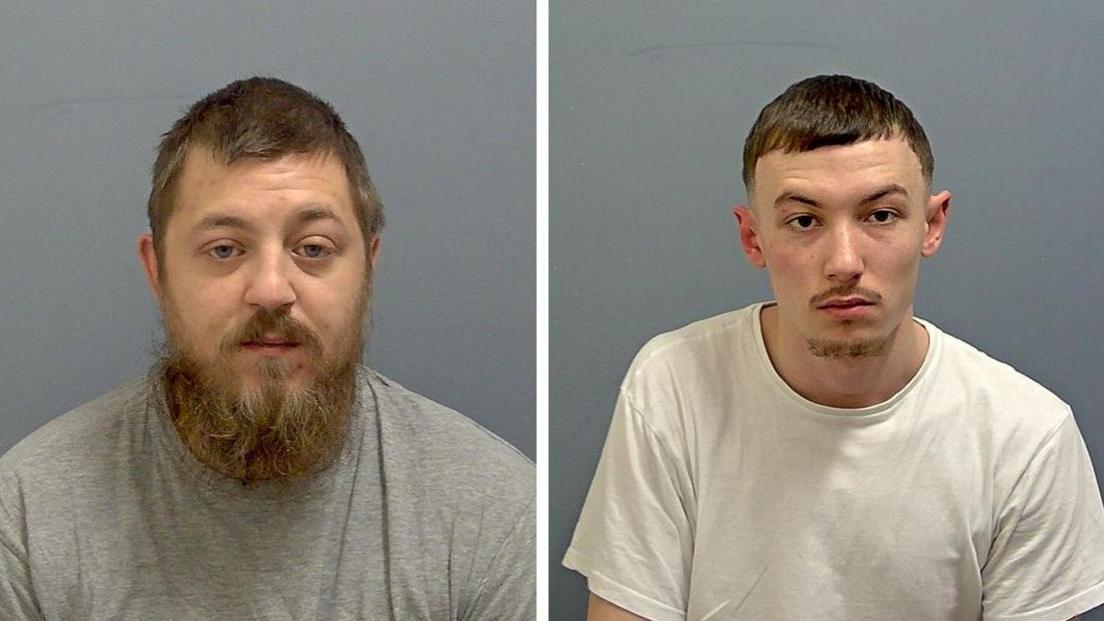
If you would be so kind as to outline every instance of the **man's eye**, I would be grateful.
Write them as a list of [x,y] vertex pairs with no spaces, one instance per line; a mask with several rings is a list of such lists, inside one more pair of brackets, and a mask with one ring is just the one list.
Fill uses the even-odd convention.
[[796,230],[807,230],[813,227],[816,223],[816,219],[812,216],[807,214],[799,215],[787,221],[787,225]]
[[869,221],[880,224],[886,224],[892,222],[898,218],[897,214],[890,210],[883,210],[885,209],[872,212],[867,218]]
[[306,258],[317,259],[324,258],[330,255],[331,251],[323,245],[317,244],[303,244],[297,248],[297,254]]
[[224,260],[237,256],[238,249],[231,245],[227,244],[219,244],[208,250],[207,254],[217,259]]

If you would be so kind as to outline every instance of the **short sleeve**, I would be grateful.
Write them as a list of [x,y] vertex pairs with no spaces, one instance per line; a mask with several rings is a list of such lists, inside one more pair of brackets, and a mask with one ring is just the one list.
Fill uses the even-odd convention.
[[534,502],[531,502],[510,530],[491,562],[486,574],[480,582],[474,604],[464,617],[473,620],[491,620],[514,621],[531,620],[536,618],[536,597],[535,556],[536,542],[535,529],[536,519]]
[[670,448],[671,442],[659,436],[623,390],[617,403],[605,445],[570,546],[563,561],[564,565],[585,575],[591,592],[636,614],[658,621],[680,621],[685,619],[693,546],[694,493],[687,466]]
[[982,570],[984,621],[1065,621],[1104,602],[1104,507],[1088,453],[1073,417],[1069,414],[1037,452],[1016,484],[999,514],[988,558]]

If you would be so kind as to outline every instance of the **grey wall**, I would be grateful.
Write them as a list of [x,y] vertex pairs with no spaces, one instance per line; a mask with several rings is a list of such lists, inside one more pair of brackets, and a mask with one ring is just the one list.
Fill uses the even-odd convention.
[[743,140],[760,108],[795,80],[821,73],[844,72],[875,80],[909,104],[925,126],[936,155],[935,185],[955,193],[950,228],[941,253],[922,267],[917,313],[1040,381],[1072,405],[1100,474],[1104,473],[1102,277],[1102,191],[1101,51],[1104,40],[1104,5],[1088,0],[1062,3],[1062,9],[1027,1],[891,3],[857,2],[667,2],[555,0],[550,6],[550,507],[550,596],[553,619],[582,619],[586,592],[583,579],[559,566],[597,461],[621,378],[637,348],[651,336],[704,317],[770,297],[766,277],[744,263],[729,207],[744,198],[739,169]]
[[530,0],[448,3],[426,1],[278,3],[197,1],[43,3],[17,0],[0,8],[0,292],[0,453],[49,419],[144,371],[159,321],[134,254],[134,238],[144,230],[148,175],[158,138],[192,101],[232,80],[254,74],[272,74],[301,85],[333,103],[363,147],[387,212],[368,362],[406,386],[464,412],[533,456],[535,452],[535,67],[535,4]]

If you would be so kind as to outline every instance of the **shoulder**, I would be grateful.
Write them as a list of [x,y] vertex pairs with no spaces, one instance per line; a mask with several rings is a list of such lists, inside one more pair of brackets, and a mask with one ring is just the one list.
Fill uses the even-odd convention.
[[148,395],[148,384],[145,378],[132,380],[52,420],[22,440],[0,458],[0,476],[33,480],[47,475],[55,480],[60,477],[85,473],[103,459],[109,461],[118,455],[116,449],[121,441],[128,440],[141,429],[140,422],[145,412]]
[[425,484],[439,485],[446,494],[482,491],[529,498],[533,495],[535,471],[533,463],[517,449],[474,421],[452,409],[407,389],[398,383],[374,371],[368,371],[365,398],[373,397],[377,400],[381,449],[385,455],[416,471]]
[[936,389],[949,395],[958,395],[967,400],[970,411],[988,417],[988,421],[1002,428],[1012,429],[1029,428],[1039,432],[1053,431],[1071,415],[1071,408],[1058,396],[1009,364],[995,359],[967,342],[941,331],[925,321],[927,327],[934,330],[940,340],[939,364],[935,374]]
[[758,311],[760,304],[751,306],[702,319],[651,338],[640,350],[634,360],[634,367],[639,367],[658,360],[700,357],[708,354],[720,347],[724,347],[738,341],[754,338],[754,312]]
[[1076,449],[1081,442],[1071,407],[1052,392],[1010,365],[995,359],[975,347],[935,328],[939,344],[935,368],[920,394],[930,413],[941,412],[937,418],[946,429],[953,429],[987,465],[996,486],[1006,495],[1039,456],[1051,450]]
[[142,433],[141,418],[145,411],[146,385],[143,380],[134,380],[51,421],[25,438],[0,458],[0,545],[15,553],[26,543],[30,528],[42,532],[57,528],[72,528],[72,512],[58,509],[76,502],[75,497],[94,498],[104,489],[93,489],[87,483],[125,472],[135,436]]
[[635,356],[620,387],[620,396],[630,408],[639,412],[670,413],[675,404],[687,404],[686,399],[711,399],[718,396],[718,386],[731,384],[737,373],[741,374],[757,362],[756,314],[759,304],[700,320],[650,339]]
[[674,330],[660,334],[650,339],[637,353],[625,377],[625,384],[630,385],[648,382],[654,378],[667,376],[673,372],[691,373],[717,370],[717,366],[728,367],[733,363],[733,354],[747,347],[753,347],[756,338],[754,312],[758,312],[759,304],[699,320]]
[[375,398],[377,415],[364,431],[375,436],[379,453],[370,457],[377,461],[389,513],[402,521],[408,533],[418,533],[409,543],[422,549],[429,541],[449,551],[455,562],[470,567],[474,576],[483,576],[496,561],[519,571],[532,564],[535,532],[535,470],[532,462],[511,445],[458,412],[415,393],[373,371],[367,371],[364,399]]
[[[449,573],[450,595],[464,618],[533,617],[534,574],[536,542],[535,471],[533,463],[518,450],[472,420],[377,373],[368,372],[365,398],[376,398],[380,468],[389,516],[402,524],[402,533],[394,533],[388,545],[401,557],[408,549],[411,556],[424,558],[429,549],[448,554],[447,566],[463,570]],[[425,572],[429,562],[424,560],[418,569]]]

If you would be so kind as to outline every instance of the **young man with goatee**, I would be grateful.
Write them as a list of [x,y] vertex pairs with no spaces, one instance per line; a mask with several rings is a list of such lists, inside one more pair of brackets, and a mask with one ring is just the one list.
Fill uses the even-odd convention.
[[163,317],[166,338],[160,359],[146,377],[130,382],[46,425],[0,458],[0,618],[7,621],[105,619],[534,619],[534,488],[532,463],[510,446],[462,416],[422,397],[360,364],[384,215],[359,147],[331,106],[296,86],[268,77],[233,82],[193,105],[163,138],[154,167],[148,214],[151,232],[138,238],[137,252]]
[[743,162],[749,205],[735,208],[740,240],[748,261],[768,273],[775,300],[710,318],[653,339],[638,354],[624,380],[602,457],[564,563],[588,577],[591,621],[621,619],[908,621],[1064,621],[1104,602],[1104,509],[1087,451],[1069,406],[1032,380],[912,314],[920,259],[934,256],[943,242],[952,200],[948,191],[931,194],[933,156],[923,129],[903,102],[873,83],[845,76],[819,76],[796,83],[763,109],[746,139]]

